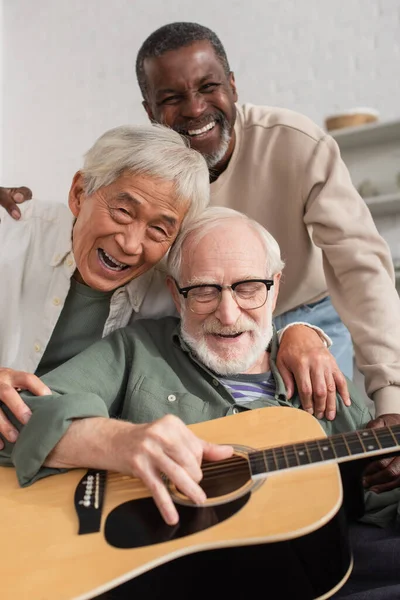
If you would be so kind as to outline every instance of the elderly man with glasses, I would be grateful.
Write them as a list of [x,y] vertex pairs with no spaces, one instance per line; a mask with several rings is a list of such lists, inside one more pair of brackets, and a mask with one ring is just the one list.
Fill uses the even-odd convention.
[[[139,477],[147,487],[171,533],[179,529],[179,512],[165,483],[165,477],[195,504],[205,503],[206,495],[200,484],[202,461],[225,460],[232,455],[233,447],[202,440],[188,425],[265,407],[279,406],[301,410],[300,395],[296,392],[290,399],[276,363],[278,341],[272,318],[278,295],[283,264],[277,242],[260,224],[239,212],[224,207],[209,207],[186,224],[168,254],[168,286],[180,317],[139,320],[134,326],[118,329],[42,378],[53,395],[36,398],[26,391],[21,394],[34,414],[25,426],[14,423],[21,430],[16,444],[8,443],[0,452],[0,465],[15,465],[20,485],[27,486],[39,479],[75,467],[103,469]],[[235,552],[214,554],[214,560],[202,551],[188,569],[168,564],[105,593],[98,600],[122,600],[150,593],[152,599],[165,598],[165,590],[177,586],[177,596],[195,581],[198,591],[215,577],[231,597],[238,597],[238,590],[247,586],[246,567],[264,577],[270,563],[251,544],[235,559]],[[372,587],[363,569],[370,573],[370,560],[363,560],[363,549],[381,538],[388,548],[372,577],[385,576],[393,566],[395,581],[393,589],[398,590],[396,552],[392,552],[393,535],[377,527],[380,513],[385,520],[388,513],[376,493],[368,491],[364,523],[355,523],[355,539],[355,579],[350,578],[350,592],[362,582],[365,588]],[[360,429],[373,422],[360,394],[348,380],[352,405],[346,406],[338,394],[336,398],[336,418],[330,421],[325,417],[319,421],[327,435]],[[234,568],[232,560],[238,560],[238,569],[233,578],[225,577]],[[282,585],[293,585],[289,578]],[[301,598],[309,598],[303,589]],[[381,570],[382,560],[388,569]],[[396,510],[397,497],[392,502]]]
[[[140,320],[132,327],[118,329],[42,378],[52,392],[51,396],[33,397],[27,391],[21,394],[33,413],[27,425],[21,426],[8,411],[9,416],[21,431],[16,444],[7,443],[0,453],[0,464],[15,464],[20,485],[24,486],[66,467],[93,467],[128,473],[141,478],[150,490],[163,517],[168,524],[176,524],[178,514],[163,482],[162,473],[166,474],[182,492],[198,504],[206,499],[199,484],[201,459],[216,460],[230,455],[232,449],[207,443],[197,438],[186,425],[230,415],[251,409],[272,406],[301,407],[297,392],[290,400],[275,362],[278,342],[272,323],[272,316],[277,299],[283,265],[278,244],[262,226],[243,214],[227,208],[213,207],[206,210],[187,224],[173,245],[168,257],[169,274],[167,283],[180,317]],[[336,417],[333,421],[323,418],[320,422],[328,434],[359,428],[369,421],[371,417],[362,399],[348,380],[352,404],[346,407],[338,394],[336,404]]]

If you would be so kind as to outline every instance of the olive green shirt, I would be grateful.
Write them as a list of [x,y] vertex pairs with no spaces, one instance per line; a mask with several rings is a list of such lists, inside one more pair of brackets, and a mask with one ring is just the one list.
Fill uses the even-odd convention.
[[97,341],[101,340],[105,324],[109,315],[111,298],[114,292],[105,292],[93,289],[71,278],[71,286],[69,290],[62,310],[44,353],[35,373],[39,377],[56,368]]
[[[105,417],[118,418],[137,423],[150,422],[167,414],[174,414],[188,424],[209,420],[248,410],[269,406],[301,407],[298,394],[288,401],[283,381],[276,367],[277,339],[275,333],[271,344],[270,367],[276,382],[276,392],[274,398],[254,401],[245,406],[238,404],[213,372],[203,366],[181,339],[179,333],[179,320],[173,316],[160,319],[138,321],[134,328],[128,327],[115,331],[42,378],[54,394],[50,396],[36,397],[26,392],[21,395],[34,413],[27,425],[23,427],[4,409],[21,432],[15,444],[7,443],[0,453],[0,465],[15,465],[20,486],[29,485],[39,478],[60,471],[42,466],[45,459],[66,432],[73,419],[92,417]],[[320,420],[321,424],[328,435],[360,428],[372,418],[362,398],[350,381],[348,381],[352,402],[351,407],[345,407],[341,399],[337,396],[337,415],[334,421]]]

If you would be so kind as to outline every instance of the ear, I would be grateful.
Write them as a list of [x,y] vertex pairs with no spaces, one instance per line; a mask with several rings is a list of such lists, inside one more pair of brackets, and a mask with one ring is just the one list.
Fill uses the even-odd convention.
[[142,103],[143,106],[148,116],[148,117],[151,122],[154,122],[154,116],[149,104],[146,100],[143,100]]
[[181,314],[182,309],[181,302],[181,298],[176,286],[175,280],[170,276],[167,276],[166,283],[169,290],[171,294],[176,308],[179,314]]
[[74,216],[78,217],[83,201],[85,196],[83,186],[83,174],[79,171],[74,175],[69,193],[69,197],[68,201],[70,209]]
[[229,84],[230,85],[233,96],[234,102],[236,102],[238,101],[238,97],[234,73],[231,71],[228,78]]
[[272,313],[274,312],[276,305],[279,293],[279,290],[281,278],[282,273],[280,272],[275,275],[274,276],[274,285],[272,289],[274,294],[272,304]]

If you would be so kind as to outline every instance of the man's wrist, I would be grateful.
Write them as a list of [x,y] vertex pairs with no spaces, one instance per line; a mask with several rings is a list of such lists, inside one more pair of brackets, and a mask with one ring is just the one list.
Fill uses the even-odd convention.
[[70,426],[67,432],[46,459],[46,466],[58,468],[97,468],[116,471],[121,470],[121,465],[124,461],[124,435],[129,433],[134,428],[134,424],[115,419],[99,417],[76,419]]
[[306,326],[314,330],[319,336],[323,344],[329,349],[333,344],[331,338],[319,327],[306,322],[294,322],[288,324],[277,332],[278,341],[280,345],[282,337],[287,329],[293,326],[298,325]]
[[400,387],[396,385],[390,385],[385,387],[378,390],[372,394],[372,399],[374,403],[375,417],[378,417],[384,414],[400,414]]

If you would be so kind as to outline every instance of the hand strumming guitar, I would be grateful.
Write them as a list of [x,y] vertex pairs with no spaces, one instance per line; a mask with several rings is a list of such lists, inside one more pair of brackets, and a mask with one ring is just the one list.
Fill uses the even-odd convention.
[[214,461],[223,460],[233,455],[232,446],[214,444],[200,439],[177,416],[167,415],[151,423],[135,424],[116,419],[90,418],[75,420],[45,461],[45,465],[54,468],[70,468],[88,466],[115,471],[140,478],[149,490],[165,522],[170,525],[176,525],[179,520],[178,512],[163,479],[163,474],[185,495],[197,504],[204,504],[206,495],[199,485],[203,475],[201,468],[202,460]]

